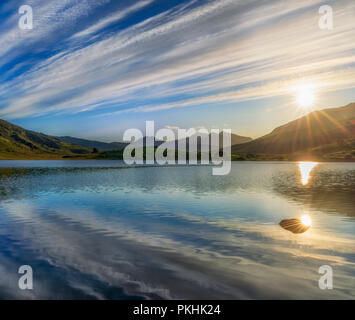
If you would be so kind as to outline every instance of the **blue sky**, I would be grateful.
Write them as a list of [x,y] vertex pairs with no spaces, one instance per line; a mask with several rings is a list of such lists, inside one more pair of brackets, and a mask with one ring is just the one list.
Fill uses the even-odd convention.
[[[312,0],[287,1],[239,0],[192,0],[182,1],[152,0],[130,1],[104,0],[90,1],[58,0],[44,1],[40,0],[24,1],[11,0],[0,2],[0,117],[29,129],[55,135],[66,135],[110,141],[121,140],[123,131],[128,128],[144,128],[146,120],[156,120],[156,127],[182,127],[231,128],[234,133],[255,138],[311,110],[300,107],[296,100],[301,88],[310,87],[315,98],[313,109],[341,106],[355,101],[355,2],[351,0],[324,1]],[[19,15],[18,8],[23,4],[32,5],[34,22],[33,30],[21,30],[18,26]],[[331,5],[334,15],[334,29],[322,31],[318,25],[320,5]]]

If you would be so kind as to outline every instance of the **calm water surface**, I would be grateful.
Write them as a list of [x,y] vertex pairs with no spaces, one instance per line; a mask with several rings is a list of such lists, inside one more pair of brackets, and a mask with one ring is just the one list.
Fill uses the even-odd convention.
[[[258,299],[270,298],[293,299],[355,299],[355,213],[354,209],[355,163],[321,163],[317,164],[264,162],[234,162],[229,176],[212,176],[211,167],[144,167],[128,168],[120,161],[0,161],[0,298],[7,299]],[[294,234],[279,227],[281,219],[298,218],[307,213],[312,219],[312,227],[304,234]],[[18,268],[22,265],[31,265],[34,273],[34,290],[21,291],[18,287]],[[333,290],[320,290],[318,286],[318,268],[323,265],[331,265],[334,273]]]

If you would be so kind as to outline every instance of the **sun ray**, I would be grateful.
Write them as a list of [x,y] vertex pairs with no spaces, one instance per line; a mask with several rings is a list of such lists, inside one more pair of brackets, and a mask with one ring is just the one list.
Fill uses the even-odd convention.
[[320,113],[326,118],[334,124],[339,128],[346,134],[351,134],[349,130],[334,119],[328,114],[323,110],[319,110]]

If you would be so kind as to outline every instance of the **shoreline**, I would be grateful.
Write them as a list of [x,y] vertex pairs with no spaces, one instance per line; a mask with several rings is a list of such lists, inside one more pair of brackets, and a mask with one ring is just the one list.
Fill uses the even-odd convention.
[[[231,162],[241,163],[246,162],[317,162],[321,163],[344,162],[344,163],[355,162],[355,159],[297,159],[265,159],[261,158],[259,159],[232,159]],[[70,157],[60,158],[55,157],[51,158],[0,158],[0,161],[115,161],[115,160],[119,161],[123,161],[123,159],[105,158],[100,158]],[[177,162],[171,165],[179,165]],[[190,163],[185,163],[188,165]],[[201,165],[200,163],[196,165]]]

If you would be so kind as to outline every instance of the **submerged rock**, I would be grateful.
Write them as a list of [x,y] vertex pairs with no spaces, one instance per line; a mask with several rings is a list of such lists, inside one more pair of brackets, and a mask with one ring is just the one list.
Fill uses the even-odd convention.
[[310,227],[310,225],[304,225],[300,219],[284,219],[286,220],[282,220],[279,224],[281,227],[291,232],[296,234],[300,234],[306,232]]

